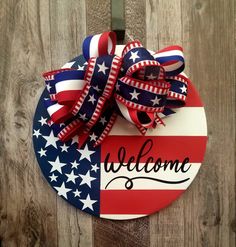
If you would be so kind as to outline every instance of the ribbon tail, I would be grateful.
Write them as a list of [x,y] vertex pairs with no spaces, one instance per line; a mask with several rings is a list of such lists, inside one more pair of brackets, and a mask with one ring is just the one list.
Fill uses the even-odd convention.
[[160,124],[164,126],[165,126],[165,124],[161,117],[157,116],[159,115],[157,113],[155,120],[156,125]]
[[108,135],[112,128],[115,122],[118,115],[116,112],[113,112],[108,121],[107,126],[106,124],[105,128],[103,128],[102,132],[94,144],[94,148],[95,147],[101,144]]
[[135,126],[136,126],[140,133],[144,136],[146,134],[147,130],[147,128],[146,128],[141,125],[136,124]]
[[162,115],[161,118],[163,118],[170,115],[177,113],[176,112],[169,108],[167,108],[165,107],[163,112],[160,114]]
[[47,122],[48,126],[50,126],[50,127],[52,130],[55,136],[56,135],[57,137],[58,133],[62,130],[62,128],[60,124],[56,124],[50,117]]
[[89,133],[88,132],[86,133],[80,132],[82,133],[78,133],[78,147],[80,150],[81,146],[82,148],[83,146],[86,142],[89,137]]
[[86,142],[91,142],[93,145],[95,147],[100,145],[108,135],[112,128],[115,122],[118,115],[116,111],[115,110],[114,106],[110,106],[106,108],[106,109],[100,116],[97,121],[94,125],[93,127],[87,126],[85,124],[85,128],[80,132],[79,137],[79,149]]
[[169,108],[178,108],[183,106],[186,104],[187,94],[189,79],[183,75],[180,75],[176,76],[172,76],[166,77],[166,79],[170,84],[170,90],[168,94],[167,99],[166,106]]

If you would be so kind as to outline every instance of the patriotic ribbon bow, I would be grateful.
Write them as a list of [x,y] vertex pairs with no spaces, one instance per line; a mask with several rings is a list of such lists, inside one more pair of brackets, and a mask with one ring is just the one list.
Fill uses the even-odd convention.
[[163,125],[162,117],[174,113],[171,108],[182,107],[185,103],[187,94],[188,78],[181,74],[184,69],[184,60],[182,48],[178,46],[171,46],[155,53],[152,53],[145,49],[139,41],[133,41],[127,44],[124,48],[121,57],[115,55],[116,37],[114,32],[106,32],[101,34],[87,37],[83,43],[83,56],[87,61],[86,65],[77,69],[65,68],[53,71],[47,72],[43,74],[50,97],[44,101],[52,123],[59,124],[64,124],[64,128],[58,133],[59,140],[66,141],[77,135],[79,136],[79,145],[81,145],[81,140],[87,138],[89,134],[93,138],[95,146],[99,145],[108,134],[115,122],[117,115],[121,115],[130,122],[134,124],[144,136],[148,128],[155,128],[159,122]]

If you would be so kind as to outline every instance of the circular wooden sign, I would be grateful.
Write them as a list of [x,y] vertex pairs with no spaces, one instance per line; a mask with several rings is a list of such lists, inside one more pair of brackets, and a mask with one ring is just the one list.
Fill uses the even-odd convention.
[[[109,135],[101,145],[95,148],[92,144],[93,137],[92,133],[82,148],[78,148],[78,138],[76,137],[64,144],[60,141],[48,122],[49,116],[43,102],[48,96],[46,88],[42,94],[35,113],[33,127],[33,140],[35,153],[40,167],[44,176],[53,189],[64,199],[81,210],[93,215],[104,218],[121,220],[142,217],[158,211],[166,207],[180,196],[189,186],[197,174],[203,160],[207,141],[207,128],[204,108],[201,99],[191,82],[188,86],[188,99],[185,107],[177,109],[176,113],[164,119],[165,126],[160,125],[155,129],[149,130],[145,136],[141,136],[136,127],[124,119],[119,117]],[[63,66],[79,69],[83,69],[85,60],[82,55]],[[123,46],[117,46],[116,54],[120,55]],[[62,128],[62,124],[57,127]]]

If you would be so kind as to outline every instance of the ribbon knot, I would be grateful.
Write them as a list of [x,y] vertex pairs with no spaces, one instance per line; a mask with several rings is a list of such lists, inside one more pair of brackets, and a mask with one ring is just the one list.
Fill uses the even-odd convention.
[[144,135],[148,128],[154,128],[159,124],[164,124],[162,117],[174,114],[173,108],[184,106],[187,95],[188,78],[181,74],[184,68],[184,60],[182,48],[178,46],[171,46],[155,53],[151,52],[144,48],[139,41],[133,41],[127,44],[124,48],[121,57],[115,55],[116,40],[115,33],[111,32],[106,32],[99,35],[90,36],[85,39],[83,45],[83,55],[87,62],[82,66],[75,68],[71,68],[71,64],[76,63],[76,59],[66,65],[67,68],[47,72],[43,74],[50,97],[45,100],[45,105],[51,118],[51,124],[64,124],[64,128],[59,131],[58,136],[62,141],[66,141],[77,135],[79,136],[79,146],[83,144],[82,140],[86,140],[90,134],[92,134],[95,147],[105,139],[115,122],[117,116],[120,115],[136,126],[140,132]]

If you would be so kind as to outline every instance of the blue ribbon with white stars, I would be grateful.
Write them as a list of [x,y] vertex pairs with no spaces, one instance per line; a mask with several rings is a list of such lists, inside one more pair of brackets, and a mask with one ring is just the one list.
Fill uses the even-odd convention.
[[[114,32],[104,32],[106,33],[87,37],[83,44],[83,56],[77,57],[66,64],[62,69],[45,73],[44,76],[49,95],[50,96],[46,101],[46,106],[51,119],[52,123],[64,123],[65,127],[60,132],[58,136],[61,140],[66,141],[78,135],[85,140],[88,135],[92,133],[97,133],[93,138],[95,146],[100,144],[108,134],[115,122],[117,115],[121,115],[130,122],[137,126],[141,133],[145,135],[147,128],[155,128],[159,123],[163,124],[162,117],[171,115],[175,112],[170,108],[177,108],[185,105],[187,96],[188,78],[182,74],[184,67],[184,58],[182,48],[178,46],[171,46],[155,53],[145,49],[139,41],[133,41],[127,44],[124,48],[121,57],[115,55],[115,49],[116,41]],[[81,58],[83,61],[83,67],[81,62]]]

